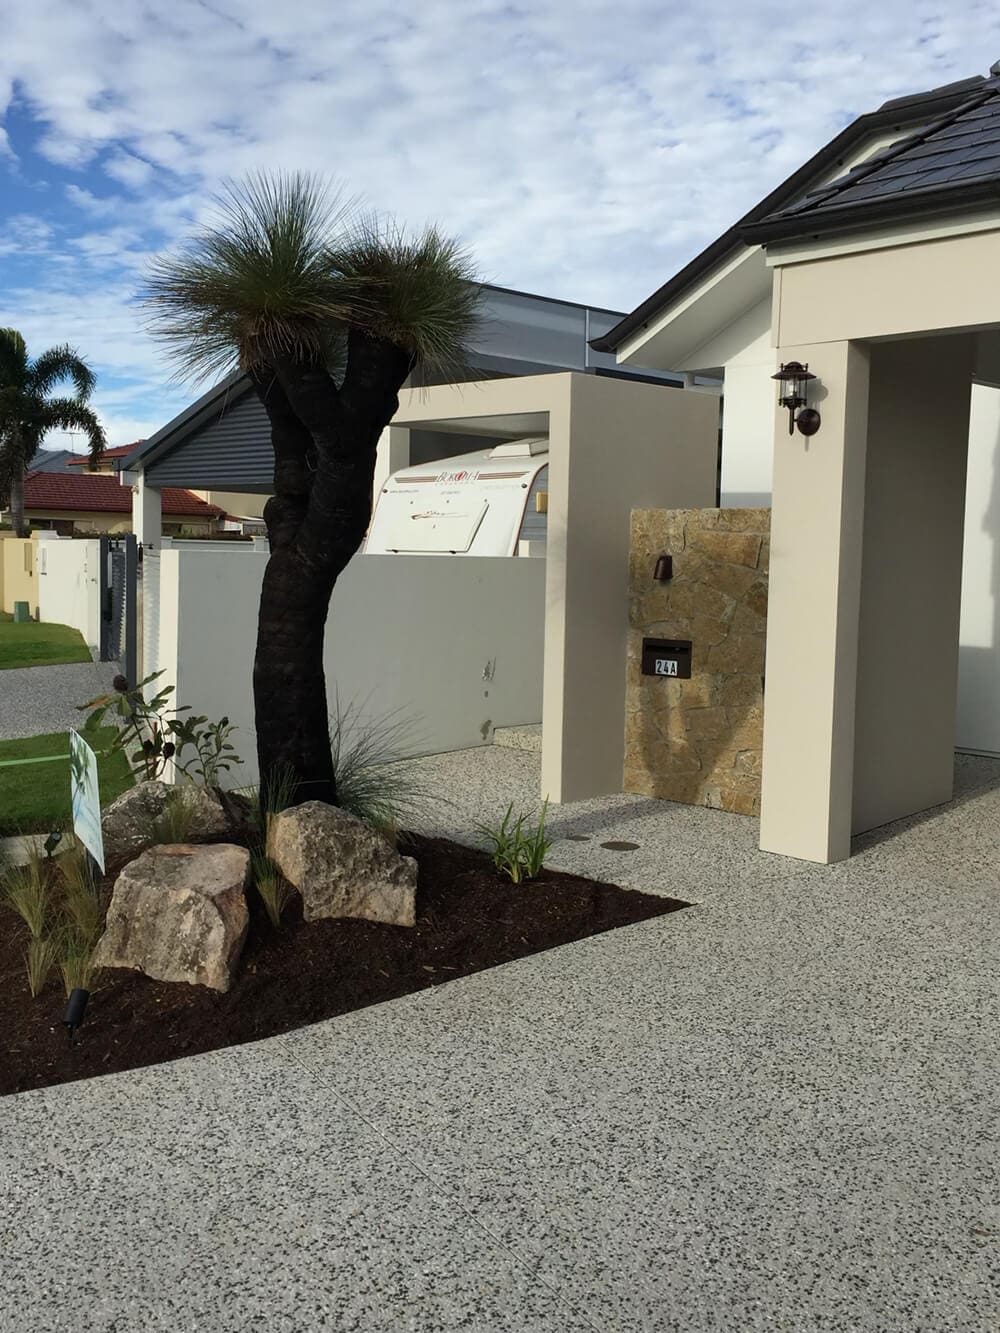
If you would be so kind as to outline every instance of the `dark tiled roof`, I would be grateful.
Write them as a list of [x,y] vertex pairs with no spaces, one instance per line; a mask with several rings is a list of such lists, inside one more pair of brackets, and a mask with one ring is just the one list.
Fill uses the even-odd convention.
[[[95,474],[73,475],[65,473],[31,472],[25,479],[25,509],[30,510],[70,510],[88,512],[129,513],[132,508],[132,491],[111,474]],[[208,518],[224,516],[224,510],[181,488],[163,488],[162,493],[162,512],[166,514]]]
[[40,449],[35,454],[31,460],[31,471],[64,472],[70,467],[75,465],[78,455],[71,450],[60,450],[56,451]]
[[750,233],[762,220],[779,216],[807,191],[874,134],[893,133],[901,135],[923,128],[966,104],[993,82],[979,75],[886,102],[874,111],[860,116],[690,262],[607,333],[592,341],[592,346],[601,351],[615,351],[629,337],[649,324],[662,310],[686,294],[707,275],[746,245],[762,238]]
[[960,106],[877,153],[842,176],[803,195],[790,204],[741,229],[746,241],[759,241],[810,234],[877,221],[904,219],[1000,199],[1000,78],[993,78],[973,90]]

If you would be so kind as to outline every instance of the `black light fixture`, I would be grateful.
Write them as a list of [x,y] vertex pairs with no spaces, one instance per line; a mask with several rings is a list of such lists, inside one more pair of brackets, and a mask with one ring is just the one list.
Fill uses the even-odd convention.
[[668,554],[662,554],[657,557],[654,569],[653,577],[656,582],[666,582],[673,578],[672,556]]
[[807,407],[806,389],[809,382],[818,378],[808,370],[808,363],[790,362],[781,364],[779,371],[770,378],[779,382],[783,390],[778,399],[779,406],[786,408],[789,412],[789,435],[792,435],[796,426],[804,436],[812,436],[817,432],[821,423],[820,414],[814,409]]
[[63,1025],[67,1030],[70,1046],[74,1045],[76,1032],[83,1022],[90,994],[89,990],[82,988],[74,988],[70,994],[63,1020]]

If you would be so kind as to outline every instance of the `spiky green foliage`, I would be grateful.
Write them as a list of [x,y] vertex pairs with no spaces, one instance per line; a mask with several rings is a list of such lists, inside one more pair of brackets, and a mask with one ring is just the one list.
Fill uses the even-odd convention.
[[349,225],[352,205],[316,178],[305,173],[257,173],[240,182],[229,182],[215,199],[215,214],[181,252],[153,260],[146,283],[146,300],[152,312],[152,330],[169,348],[182,375],[198,378],[271,364],[276,356],[324,363],[333,351],[339,324],[346,316],[342,285],[328,262],[328,251],[342,226]]
[[57,960],[67,998],[76,988],[92,990],[97,972],[94,962],[95,941],[71,922],[67,921],[53,936]]
[[361,213],[354,202],[309,173],[252,174],[244,182],[229,182],[215,200],[215,214],[181,252],[154,260],[147,276],[145,299],[151,313],[151,331],[167,345],[182,376],[196,379],[275,366],[284,359],[323,366],[339,384],[346,369],[345,337],[351,328],[364,329],[410,352],[416,362],[447,369],[462,363],[481,297],[473,265],[461,246],[432,228],[411,238],[395,224]]
[[33,938],[38,939],[44,934],[49,915],[50,895],[42,855],[33,845],[29,850],[30,859],[27,864],[7,867],[0,882],[0,891],[7,906],[21,917]]
[[82,939],[89,940],[92,946],[96,943],[104,927],[104,913],[101,906],[99,888],[94,878],[92,863],[84,847],[79,843],[75,843],[58,857],[56,863],[60,874],[61,906],[67,925],[77,932]]
[[444,236],[434,226],[412,237],[394,223],[369,215],[359,219],[352,232],[328,249],[330,268],[341,277],[350,323],[409,351],[415,363],[446,374],[465,370],[468,341],[477,321],[482,294],[471,258],[458,242]]
[[548,798],[542,804],[540,815],[533,823],[525,812],[515,818],[512,803],[508,807],[499,825],[479,824],[478,829],[488,846],[496,867],[504,872],[516,884],[536,878],[543,867],[545,857],[553,844],[546,834],[546,823]]
[[[81,431],[88,439],[92,460],[105,448],[105,435],[99,420],[87,403],[96,383],[93,372],[75,350],[67,345],[54,346],[31,361],[24,338],[16,329],[0,328],[0,502],[10,501],[15,529],[24,532],[23,485],[25,471],[50,430]],[[53,390],[66,381],[73,386],[73,396],[52,397]]]
[[25,960],[29,990],[32,997],[37,997],[44,988],[58,955],[57,941],[52,935],[31,938],[27,946]]
[[253,881],[258,893],[262,900],[272,925],[276,928],[280,925],[281,916],[293,892],[292,888],[282,876],[274,863],[261,847],[251,849],[251,868]]
[[397,710],[374,716],[354,703],[342,705],[338,696],[331,719],[331,743],[339,803],[342,808],[392,838],[409,822],[424,818],[444,803],[415,767],[402,761],[417,748],[417,734],[412,722]]

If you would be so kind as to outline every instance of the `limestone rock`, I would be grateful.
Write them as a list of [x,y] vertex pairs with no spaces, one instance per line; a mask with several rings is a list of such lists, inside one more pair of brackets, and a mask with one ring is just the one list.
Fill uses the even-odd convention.
[[123,793],[104,812],[102,819],[105,860],[109,866],[132,858],[154,844],[153,826],[165,816],[170,800],[184,799],[188,814],[184,821],[185,840],[196,841],[224,838],[231,834],[231,820],[216,794],[208,789],[189,784],[175,786],[159,781],[144,781]]
[[350,917],[406,926],[414,926],[417,865],[413,859],[401,856],[381,834],[347,812],[318,801],[310,801],[271,817],[268,838],[268,853],[286,879],[300,891],[306,921],[327,917]]
[[249,878],[250,858],[246,849],[230,844],[197,845],[177,844],[151,848],[127,865],[115,883],[104,932],[94,953],[97,967],[135,969],[156,980],[204,985],[220,991],[228,990],[247,934],[248,914],[245,893]]

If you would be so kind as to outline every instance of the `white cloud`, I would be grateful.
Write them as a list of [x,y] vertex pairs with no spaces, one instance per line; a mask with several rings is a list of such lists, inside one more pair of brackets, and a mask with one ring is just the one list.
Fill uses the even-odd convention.
[[79,222],[59,252],[71,262],[40,265],[37,282],[0,296],[5,320],[20,298],[42,342],[57,341],[66,326],[106,372],[161,384],[164,372],[130,303],[144,254],[186,231],[222,178],[260,167],[305,167],[339,177],[377,206],[415,224],[434,219],[469,242],[489,280],[623,309],[646,295],[855,116],[888,98],[983,71],[1000,49],[1000,11],[986,0],[946,8],[940,0],[846,0],[790,22],[787,0],[760,0],[739,7],[730,0],[684,0],[668,9],[656,0],[542,0],[524,7],[498,0],[429,0],[406,8],[397,0],[304,0],[279,6],[260,0],[174,0],[168,8],[126,0],[35,0],[6,14],[0,56],[0,109],[14,95],[38,127],[34,147],[58,165],[87,173],[69,189]]

